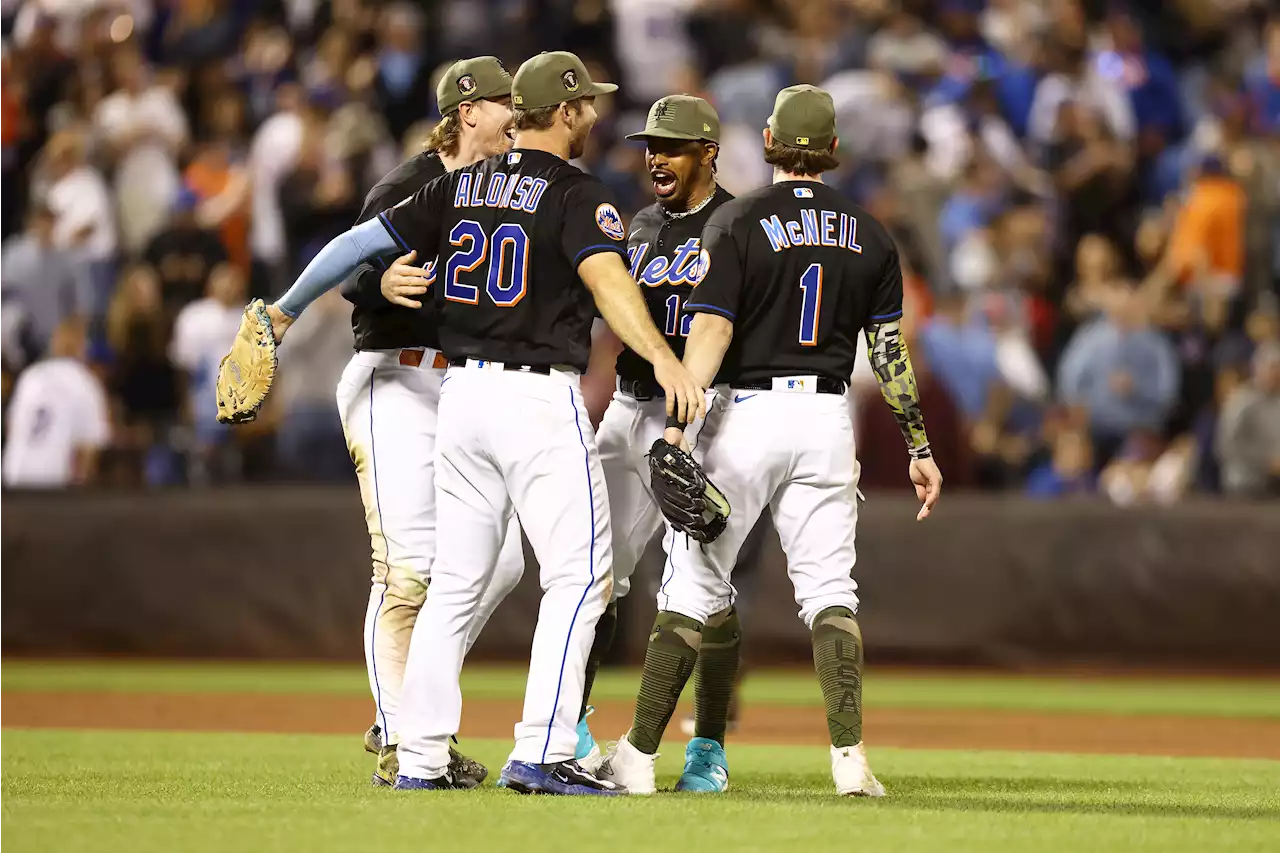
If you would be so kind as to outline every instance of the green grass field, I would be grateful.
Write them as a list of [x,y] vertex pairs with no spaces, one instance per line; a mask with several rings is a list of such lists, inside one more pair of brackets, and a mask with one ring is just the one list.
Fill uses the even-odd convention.
[[[478,791],[418,794],[374,790],[366,785],[370,764],[349,736],[148,733],[5,729],[3,736],[3,847],[13,851],[369,851],[670,851],[699,846],[709,850],[981,851],[1280,851],[1280,761],[873,749],[872,762],[891,795],[883,801],[843,800],[833,795],[824,749],[731,745],[732,791],[716,798],[673,795],[605,801],[570,798],[525,798],[487,786]],[[1280,718],[1280,686],[1272,682],[1041,679],[891,674],[869,677],[865,700],[898,706],[1189,714],[1205,717],[1208,738],[1214,716]],[[359,668],[276,666],[6,663],[1,672],[4,691],[283,692],[357,695],[365,689]],[[805,706],[818,698],[811,676],[801,673],[757,676],[747,681],[746,700]],[[467,696],[517,696],[523,681],[511,670],[481,670],[467,676]],[[510,747],[508,742],[468,740],[467,749],[497,771]],[[609,673],[597,689],[602,698],[634,696],[634,673]],[[680,737],[675,732],[661,761],[659,785],[671,786],[679,769]]]

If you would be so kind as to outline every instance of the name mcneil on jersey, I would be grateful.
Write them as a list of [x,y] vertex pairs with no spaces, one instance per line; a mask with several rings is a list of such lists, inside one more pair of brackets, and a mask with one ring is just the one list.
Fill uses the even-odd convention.
[[694,237],[686,240],[677,247],[672,257],[659,256],[652,259],[641,268],[650,247],[648,241],[628,250],[631,274],[639,283],[648,287],[694,285],[700,276],[698,257],[700,249],[700,238]]
[[547,180],[518,174],[491,173],[486,187],[483,174],[471,172],[462,172],[459,177],[454,200],[454,208],[480,207],[497,208],[534,213],[548,185]]
[[855,253],[862,254],[862,248],[856,241],[857,221],[855,217],[834,211],[805,208],[800,211],[800,220],[782,221],[778,215],[759,220],[774,252],[797,247],[813,247],[817,246],[843,248]]

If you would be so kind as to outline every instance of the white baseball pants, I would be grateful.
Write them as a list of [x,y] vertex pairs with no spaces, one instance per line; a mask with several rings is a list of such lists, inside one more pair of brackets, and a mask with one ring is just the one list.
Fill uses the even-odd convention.
[[[629,592],[631,577],[649,542],[664,526],[664,519],[652,496],[647,454],[654,441],[662,437],[666,423],[665,397],[643,401],[617,390],[603,417],[597,439],[600,456],[608,491],[612,530],[614,587],[613,598],[621,598]],[[698,437],[703,421],[697,421],[685,431],[692,449],[698,451]],[[716,396],[714,389],[707,394],[708,412],[712,409]]]
[[708,416],[700,440],[703,470],[730,500],[731,514],[723,535],[705,546],[669,531],[662,541],[669,555],[658,597],[658,608],[701,620],[732,605],[735,594],[730,578],[740,548],[765,506],[769,506],[784,552],[801,617],[808,626],[823,609],[841,605],[857,611],[857,586],[851,575],[855,561],[856,491],[859,472],[848,405],[843,395],[796,392],[739,390],[722,394],[720,404]]
[[[345,369],[335,393],[346,439],[358,476],[372,548],[373,575],[364,628],[365,658],[379,725],[387,743],[397,743],[402,684],[412,630],[424,600],[437,545],[435,465],[438,405],[443,368],[433,367],[435,350],[404,351],[390,350],[357,352]],[[491,586],[487,590],[469,628],[466,645],[470,647],[499,603],[520,580],[525,564],[518,520],[513,517],[508,524]]]
[[492,576],[512,513],[516,512],[537,556],[543,593],[532,648],[522,721],[516,727],[512,760],[547,764],[572,759],[587,658],[596,624],[610,597],[612,552],[608,502],[603,473],[576,372],[554,371],[548,375],[503,370],[500,363],[470,361],[466,367],[449,367],[441,393],[436,486],[440,534],[430,593],[414,631],[406,674],[399,761],[402,775],[428,779],[440,777],[447,767],[449,738],[459,730],[462,703],[459,680],[468,629]]

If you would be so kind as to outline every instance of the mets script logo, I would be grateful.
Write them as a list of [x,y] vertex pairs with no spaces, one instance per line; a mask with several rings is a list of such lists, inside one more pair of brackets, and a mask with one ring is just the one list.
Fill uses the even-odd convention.
[[457,87],[460,93],[465,96],[473,94],[477,89],[477,84],[475,78],[469,74],[465,74],[457,80]]
[[602,203],[595,210],[595,220],[600,230],[608,237],[614,240],[622,240],[625,236],[625,229],[620,215],[614,206],[608,203]]
[[576,92],[579,88],[580,84],[575,71],[571,69],[565,71],[561,76],[563,84],[566,90],[570,92]]

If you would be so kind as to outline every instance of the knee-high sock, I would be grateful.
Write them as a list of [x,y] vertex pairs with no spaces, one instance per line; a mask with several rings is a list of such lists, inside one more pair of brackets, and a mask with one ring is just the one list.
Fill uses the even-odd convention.
[[607,655],[613,643],[617,624],[618,604],[617,599],[610,601],[597,623],[593,643],[588,655],[584,685],[583,698],[580,710],[579,721],[585,717],[595,677],[603,660]]
[[695,736],[718,741],[723,747],[727,723],[738,673],[741,635],[739,618],[736,609],[732,607],[711,616],[703,626],[701,644],[695,671]]
[[682,615],[664,611],[658,613],[647,646],[641,686],[628,739],[640,751],[647,754],[655,753],[685,685],[693,671],[701,641],[701,622]]
[[839,606],[825,609],[815,618],[812,627],[812,638],[815,667],[823,693],[832,745],[838,747],[854,746],[862,740],[862,710],[861,705],[863,650],[861,633],[853,612],[847,607]]

